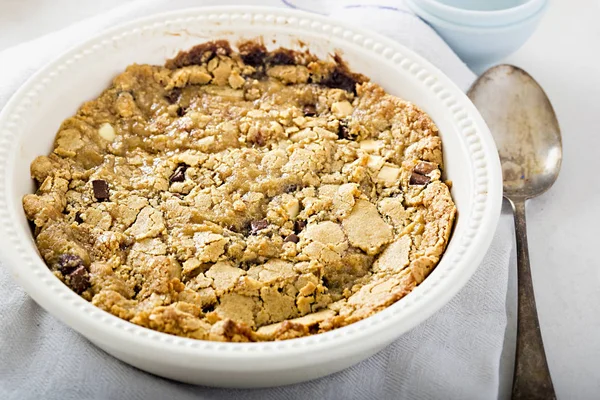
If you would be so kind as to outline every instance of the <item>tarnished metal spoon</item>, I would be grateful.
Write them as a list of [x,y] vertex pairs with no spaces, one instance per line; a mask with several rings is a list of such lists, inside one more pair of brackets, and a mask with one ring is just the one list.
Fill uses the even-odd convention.
[[500,156],[503,172],[504,197],[510,201],[514,212],[517,250],[518,307],[517,340],[512,399],[555,399],[555,394],[546,359],[537,313],[530,269],[527,239],[525,204],[526,200],[538,196],[550,188],[557,178],[561,166],[562,154],[561,134],[556,116],[548,98],[540,86],[529,74],[517,67],[509,65],[499,65],[486,71],[470,88],[468,95],[483,116],[494,137]]

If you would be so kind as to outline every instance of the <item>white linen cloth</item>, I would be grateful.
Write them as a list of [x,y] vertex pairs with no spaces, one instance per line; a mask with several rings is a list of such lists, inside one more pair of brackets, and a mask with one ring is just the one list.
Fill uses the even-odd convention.
[[[509,263],[513,240],[510,217],[503,214],[494,240],[482,264],[465,288],[447,305],[432,317],[374,356],[342,372],[306,383],[270,389],[242,390],[218,389],[188,385],[156,377],[129,366],[108,355],[44,311],[13,282],[5,269],[0,267],[0,400],[49,399],[324,399],[496,399],[499,394],[501,359],[507,321],[506,298]],[[473,82],[474,75],[428,25],[408,11],[401,1],[292,1],[264,0],[250,1],[138,0],[35,40],[0,52],[0,108],[4,105],[19,86],[40,67],[69,47],[105,29],[126,21],[158,12],[201,5],[252,4],[311,9],[384,34],[417,51],[440,68],[464,90]]]

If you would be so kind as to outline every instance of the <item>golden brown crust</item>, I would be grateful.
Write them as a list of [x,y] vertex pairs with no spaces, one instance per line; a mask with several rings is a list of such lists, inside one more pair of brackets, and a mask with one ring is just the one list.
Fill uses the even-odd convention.
[[34,222],[37,247],[54,274],[98,307],[137,324],[174,335],[220,341],[281,340],[323,332],[366,318],[405,296],[429,274],[439,260],[447,244],[456,211],[448,187],[441,181],[442,151],[435,123],[416,106],[386,93],[381,87],[350,71],[339,57],[323,62],[310,54],[281,49],[269,52],[257,42],[241,44],[239,54],[224,41],[204,43],[167,61],[166,67],[134,64],[126,69],[100,97],[85,104],[61,125],[51,154],[34,159],[30,170],[39,187],[36,193],[24,196],[23,205],[27,218]]

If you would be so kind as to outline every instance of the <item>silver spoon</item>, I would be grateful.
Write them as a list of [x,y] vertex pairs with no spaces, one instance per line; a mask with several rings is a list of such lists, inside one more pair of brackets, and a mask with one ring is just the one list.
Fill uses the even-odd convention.
[[486,71],[470,88],[468,95],[483,116],[494,137],[500,156],[503,172],[504,197],[508,199],[514,211],[517,251],[518,306],[517,339],[512,399],[555,399],[555,394],[544,350],[537,313],[530,269],[527,239],[525,204],[526,200],[540,195],[550,188],[557,178],[561,166],[562,154],[561,134],[556,116],[548,98],[540,86],[529,74],[517,67],[509,65],[499,65]]

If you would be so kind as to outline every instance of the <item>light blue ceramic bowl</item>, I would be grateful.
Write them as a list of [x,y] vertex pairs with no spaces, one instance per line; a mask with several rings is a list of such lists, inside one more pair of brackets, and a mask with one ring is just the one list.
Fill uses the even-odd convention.
[[[420,17],[432,26],[453,49],[475,72],[479,72],[496,63],[520,48],[524,44],[534,31],[547,6],[548,0],[485,0],[407,0],[407,5]],[[459,8],[452,6],[456,4],[478,9]]]

